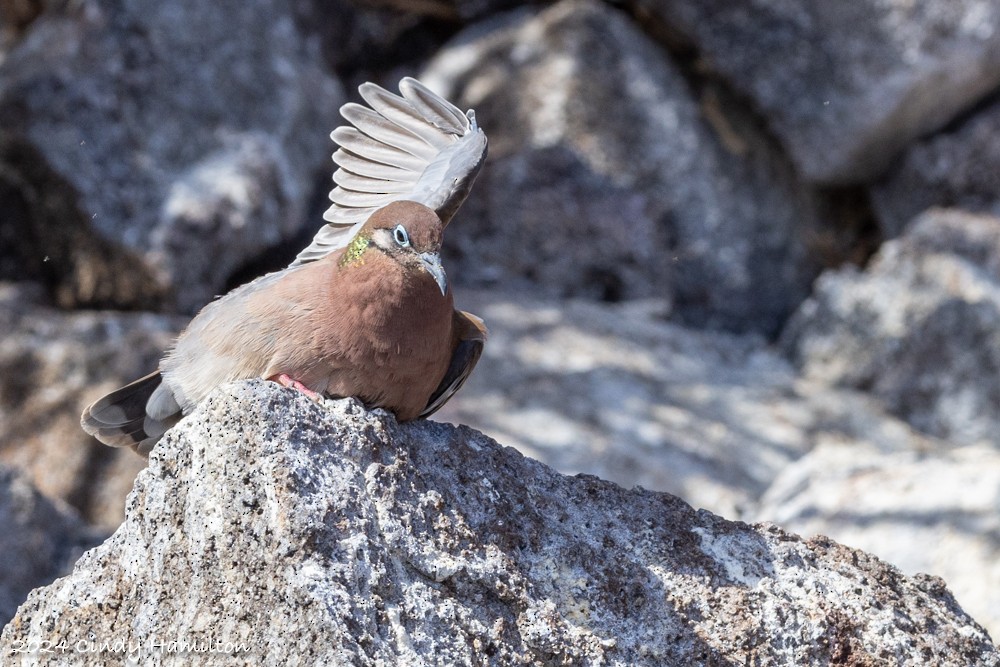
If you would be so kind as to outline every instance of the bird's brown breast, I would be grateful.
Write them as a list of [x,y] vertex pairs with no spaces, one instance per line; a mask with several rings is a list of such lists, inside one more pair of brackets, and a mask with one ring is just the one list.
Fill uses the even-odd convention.
[[[309,337],[301,346],[304,350],[293,360],[279,360],[269,372],[284,372],[298,379],[311,389],[337,396],[355,396],[370,406],[390,409],[402,421],[418,417],[446,372],[454,346],[453,331],[453,300],[451,294],[443,295],[433,278],[423,269],[405,267],[377,250],[366,252],[362,261],[344,265],[331,257],[317,263],[315,275],[306,277],[305,284],[321,291],[311,300],[311,309],[307,316]],[[290,283],[282,287],[292,291],[295,286]],[[298,294],[288,293],[289,298],[298,298]]]
[[436,281],[422,268],[407,268],[377,250],[366,252],[363,261],[341,265],[338,253],[280,275],[275,275],[237,290],[205,308],[178,340],[174,350],[160,366],[186,411],[193,407],[217,384],[243,378],[269,378],[285,373],[314,391],[358,398],[370,406],[391,409],[401,421],[418,417],[446,372],[455,346],[452,294],[442,295]]

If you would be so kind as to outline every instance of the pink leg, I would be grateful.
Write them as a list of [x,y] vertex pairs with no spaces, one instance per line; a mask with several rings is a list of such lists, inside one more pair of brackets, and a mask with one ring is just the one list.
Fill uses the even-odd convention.
[[322,397],[320,394],[311,390],[297,380],[284,373],[280,373],[267,379],[277,382],[283,386],[297,390],[304,394],[314,401],[321,401]]

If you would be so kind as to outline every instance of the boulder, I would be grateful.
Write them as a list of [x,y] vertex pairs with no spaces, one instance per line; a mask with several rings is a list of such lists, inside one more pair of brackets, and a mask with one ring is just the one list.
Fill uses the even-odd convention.
[[[0,165],[0,203],[25,201],[26,217],[0,218],[0,226],[19,225],[1,236],[25,239],[96,237],[101,251],[87,253],[89,272],[119,286],[104,285],[96,295],[83,291],[63,306],[146,307],[160,299],[183,311],[194,311],[224,289],[229,276],[257,255],[308,228],[307,210],[319,183],[328,184],[331,146],[326,137],[337,122],[336,109],[344,98],[338,82],[320,68],[317,41],[303,38],[290,4],[279,0],[231,0],[216,3],[139,1],[120,4],[88,0],[56,4],[36,19],[0,66],[0,126],[15,142],[30,147]],[[52,243],[41,252],[24,252],[36,272],[41,261],[76,269],[73,242]],[[39,198],[65,202],[59,215],[48,215],[30,202]]]
[[527,286],[552,295],[578,296],[609,301],[656,296],[672,300],[672,316],[694,326],[773,334],[806,295],[822,264],[810,243],[822,233],[815,201],[771,142],[755,127],[715,112],[710,125],[679,68],[626,14],[595,0],[565,0],[543,10],[523,9],[483,21],[458,34],[428,65],[420,76],[432,87],[464,107],[476,108],[478,121],[490,137],[490,159],[449,233],[450,265],[467,285]]
[[990,0],[881,0],[782,2],[763,0],[735,3],[724,0],[636,0],[635,4],[650,23],[659,24],[678,45],[693,46],[709,68],[723,75],[734,88],[748,97],[778,135],[805,179],[826,184],[864,183],[879,175],[909,142],[946,124],[1000,84],[1000,6]]
[[848,268],[826,273],[818,280],[814,295],[796,312],[783,335],[781,343],[807,377],[820,382],[864,389],[880,399],[886,407],[921,431],[961,445],[983,441],[995,445],[1000,416],[1000,218],[951,210],[932,210],[919,217],[900,238],[886,243],[864,271]]
[[110,531],[117,527],[124,515],[124,500],[145,461],[130,450],[108,448],[83,432],[78,423],[83,408],[104,393],[154,370],[161,355],[185,321],[181,318],[147,313],[63,312],[45,304],[38,286],[0,283],[0,462],[21,469],[44,495],[73,505],[85,519]]
[[50,500],[38,492],[26,478],[13,469],[0,464],[0,627],[7,623],[32,589],[49,584],[57,577],[67,574],[84,551],[100,543],[107,535],[87,526],[74,511],[64,503]]
[[902,234],[907,225],[920,214],[932,207],[953,207],[972,212],[982,212],[1000,215],[1000,98],[995,100],[947,131],[940,132],[911,145],[884,178],[871,187],[871,198],[881,230],[886,237],[893,238]]
[[353,399],[317,403],[272,383],[254,381],[222,387],[160,442],[129,499],[126,522],[104,544],[81,557],[71,575],[32,592],[0,637],[10,664],[34,665],[48,658],[24,649],[44,642],[62,652],[61,664],[118,665],[128,656],[140,663],[167,659],[185,664],[594,664],[665,665],[718,664],[877,665],[881,664],[998,665],[1000,654],[984,630],[962,611],[941,580],[926,576],[910,577],[872,556],[825,539],[803,540],[772,525],[732,523],[665,494],[625,489],[590,476],[565,477],[469,429],[422,421],[399,426],[387,412],[367,412]]
[[879,556],[910,575],[927,571],[945,579],[962,607],[983,624],[993,637],[1000,637],[1000,516],[1000,453],[993,447],[971,446],[936,452],[879,452],[861,442],[828,442],[821,444],[803,458],[785,469],[767,492],[754,516],[777,522],[785,528],[804,535],[822,534]]

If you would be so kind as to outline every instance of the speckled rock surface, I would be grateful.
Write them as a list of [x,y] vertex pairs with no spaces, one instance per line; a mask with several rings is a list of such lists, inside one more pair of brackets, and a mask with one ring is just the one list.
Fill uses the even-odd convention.
[[[803,665],[997,665],[1000,655],[984,631],[963,613],[939,579],[907,576],[871,556],[822,539],[804,541],[773,526],[730,523],[668,495],[622,488],[592,477],[565,477],[468,429],[421,421],[400,427],[384,412],[367,413],[352,399],[315,404],[289,390],[258,381],[223,387],[160,443],[130,498],[126,522],[106,543],[84,555],[70,575],[32,593],[0,637],[5,653],[38,640],[69,648],[56,661],[38,653],[15,653],[9,664],[120,665],[131,641],[137,660],[206,665],[311,665],[315,664],[666,665],[718,664]],[[203,653],[170,653],[173,640],[210,649]],[[95,642],[107,650],[81,654]]]
[[477,368],[461,391],[433,419],[466,424],[562,472],[592,474],[628,487],[637,485],[678,495],[690,504],[732,519],[746,519],[780,471],[824,440],[862,442],[886,452],[927,450],[936,446],[904,422],[888,414],[865,393],[800,380],[793,365],[759,336],[700,331],[663,320],[668,305],[656,299],[618,304],[536,298],[522,293],[458,290],[457,305],[483,316],[490,329],[490,338]]
[[853,547],[861,548],[894,564],[906,573],[931,572],[943,578],[964,609],[982,623],[994,638],[1000,637],[1000,497],[1000,451],[988,446],[970,446],[932,453],[903,452],[883,453],[859,443],[824,443],[784,470],[764,497],[756,514],[803,535],[823,534]]
[[1000,216],[1000,97],[995,94],[992,100],[956,126],[935,134],[911,145],[884,178],[872,186],[872,200],[882,232],[889,238],[899,236],[916,216],[933,207],[959,208],[971,212],[983,212]]

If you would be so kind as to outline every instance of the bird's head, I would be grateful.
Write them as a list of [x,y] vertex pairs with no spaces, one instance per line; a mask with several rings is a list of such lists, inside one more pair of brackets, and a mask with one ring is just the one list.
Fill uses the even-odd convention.
[[343,259],[349,261],[359,258],[361,254],[374,250],[382,252],[408,269],[418,271],[426,271],[435,280],[443,295],[447,293],[447,278],[441,262],[440,253],[444,224],[433,210],[417,202],[400,200],[389,204],[374,212],[359,232],[355,241],[349,244]]

